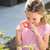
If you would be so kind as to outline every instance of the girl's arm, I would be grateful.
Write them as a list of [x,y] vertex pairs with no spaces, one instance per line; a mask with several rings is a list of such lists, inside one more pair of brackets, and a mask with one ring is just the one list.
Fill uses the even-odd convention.
[[29,26],[30,29],[34,32],[37,37],[38,47],[39,45],[40,50],[46,50],[48,46],[49,37],[49,33],[44,35],[43,38],[41,36],[36,27],[36,26],[31,23]]
[[16,29],[16,36],[15,41],[17,46],[20,47],[22,44],[22,39],[21,41],[22,37],[22,27],[23,26],[19,25],[18,26]]
[[21,41],[22,36],[20,35],[22,35],[19,30],[16,30],[16,38],[15,39],[16,45],[20,47],[22,44],[22,39]]
[[48,46],[49,36],[49,34],[45,34],[43,37],[43,40],[40,35],[37,35],[38,47],[39,45],[40,50],[46,50]]

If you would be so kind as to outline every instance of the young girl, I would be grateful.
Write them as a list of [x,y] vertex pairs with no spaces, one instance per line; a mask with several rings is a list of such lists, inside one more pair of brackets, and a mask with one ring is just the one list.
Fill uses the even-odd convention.
[[45,12],[45,8],[43,3],[42,0],[27,0],[27,2],[25,6],[26,20],[21,22],[20,23],[17,27],[16,30],[16,37],[15,42],[16,40],[17,50],[23,49],[21,50],[29,50],[29,48],[21,48],[26,45],[30,45],[31,43],[31,46],[35,44],[36,44],[34,48],[33,46],[33,50],[35,47],[35,50],[46,50],[47,46],[48,47],[49,36],[50,30],[49,32],[50,27],[49,24],[46,23],[46,18],[45,20],[46,17]]

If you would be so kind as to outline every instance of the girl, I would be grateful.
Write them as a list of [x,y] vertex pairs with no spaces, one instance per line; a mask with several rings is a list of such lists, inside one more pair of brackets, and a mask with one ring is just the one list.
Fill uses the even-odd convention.
[[31,45],[36,44],[34,48],[33,49],[35,48],[35,50],[46,50],[47,46],[48,47],[49,36],[50,30],[49,32],[50,27],[49,24],[46,23],[46,21],[45,16],[46,18],[45,13],[45,8],[43,2],[40,0],[27,0],[27,2],[25,6],[26,20],[21,22],[20,23],[17,27],[16,30],[16,37],[15,42],[16,40],[17,50],[23,49],[21,50],[30,50],[27,48],[21,48],[26,45],[30,45],[31,43]]

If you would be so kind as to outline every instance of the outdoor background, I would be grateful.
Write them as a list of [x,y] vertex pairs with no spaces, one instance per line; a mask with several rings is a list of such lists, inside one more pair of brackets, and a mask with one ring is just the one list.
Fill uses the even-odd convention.
[[[17,26],[20,22],[21,21],[26,19],[26,15],[24,13],[25,8],[26,0],[0,0],[0,26],[1,30],[5,30],[4,34],[6,34],[3,36],[11,36],[13,39],[16,35],[16,28]],[[48,9],[50,9],[50,0],[43,0],[44,4],[45,4],[45,8]],[[2,44],[0,45],[2,45],[8,42],[10,40],[4,40]]]

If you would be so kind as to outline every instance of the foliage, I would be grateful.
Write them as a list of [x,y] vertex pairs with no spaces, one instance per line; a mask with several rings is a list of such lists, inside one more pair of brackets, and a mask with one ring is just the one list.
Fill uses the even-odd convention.
[[50,46],[50,35],[49,38],[48,46]]
[[9,48],[5,48],[4,49],[5,45],[1,46],[0,45],[0,50],[9,50]]
[[[49,25],[50,25],[50,9],[47,9],[46,12],[46,20]],[[50,34],[49,37],[49,41],[48,46],[50,46]]]
[[[7,39],[11,40],[9,39],[13,39],[13,38],[9,36],[3,37],[4,33],[2,33],[6,31],[3,30],[3,32],[0,28],[0,44],[3,43],[3,40]],[[5,48],[5,45],[1,46],[0,45],[0,50],[11,50],[9,48]]]
[[49,25],[50,25],[50,9],[47,9],[46,12],[46,20]]
[[29,50],[35,50],[35,48],[33,49],[33,48],[36,44],[32,45],[31,47],[31,45],[29,46],[27,45],[23,46],[23,48],[27,47],[27,48],[31,49]]

